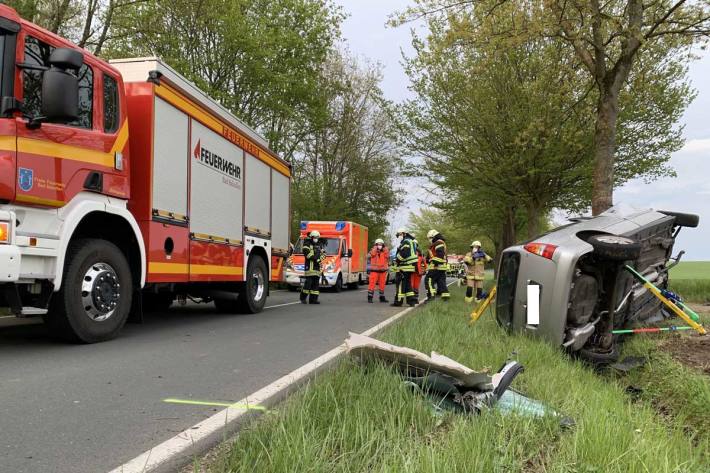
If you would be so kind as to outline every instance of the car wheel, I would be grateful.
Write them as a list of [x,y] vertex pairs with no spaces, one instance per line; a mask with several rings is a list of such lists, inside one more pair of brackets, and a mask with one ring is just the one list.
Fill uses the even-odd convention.
[[336,281],[335,285],[333,287],[334,292],[339,293],[342,291],[343,287],[343,283],[342,274],[339,274]]
[[81,239],[71,243],[67,253],[62,286],[59,292],[54,296],[46,322],[51,332],[72,342],[89,343],[101,342],[116,337],[128,319],[133,297],[133,284],[131,271],[125,256],[117,246],[107,241],[98,239]]
[[637,241],[626,237],[614,235],[601,234],[591,236],[587,241],[594,249],[594,254],[601,258],[616,261],[621,261],[634,260],[640,255],[641,249],[641,244]]
[[241,307],[242,312],[255,314],[262,311],[266,303],[268,288],[268,272],[264,260],[258,256],[254,256],[249,259],[244,285],[239,293],[238,303]]
[[659,212],[669,216],[675,217],[675,225],[679,226],[684,227],[696,228],[699,224],[699,216],[695,214],[682,213],[678,212],[668,211],[663,211],[659,211]]

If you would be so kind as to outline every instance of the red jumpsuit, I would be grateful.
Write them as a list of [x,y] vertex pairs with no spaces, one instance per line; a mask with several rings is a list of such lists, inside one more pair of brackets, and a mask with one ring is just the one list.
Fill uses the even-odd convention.
[[417,264],[415,270],[411,276],[411,286],[417,297],[418,297],[422,278],[426,272],[427,266],[426,261],[423,255],[418,251],[418,257]]
[[370,267],[368,293],[368,301],[371,302],[373,298],[375,287],[378,286],[380,301],[383,302],[387,302],[384,294],[388,270],[389,254],[388,248],[384,247],[379,251],[375,245],[370,252]]

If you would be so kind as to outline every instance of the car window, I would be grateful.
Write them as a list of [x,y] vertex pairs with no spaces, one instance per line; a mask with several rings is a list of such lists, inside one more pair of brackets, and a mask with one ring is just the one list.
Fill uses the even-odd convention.
[[105,74],[103,76],[103,95],[104,117],[104,131],[108,133],[113,133],[118,129],[119,119],[119,100],[118,87],[116,79],[109,75]]
[[[27,36],[25,40],[25,56],[24,63],[25,67],[22,71],[24,105],[25,113],[31,117],[39,116],[41,112],[41,89],[43,68],[49,68],[49,56],[55,48],[31,36]],[[68,125],[91,129],[93,125],[93,69],[85,63],[78,71],[79,91],[79,101],[78,105],[79,119]]]

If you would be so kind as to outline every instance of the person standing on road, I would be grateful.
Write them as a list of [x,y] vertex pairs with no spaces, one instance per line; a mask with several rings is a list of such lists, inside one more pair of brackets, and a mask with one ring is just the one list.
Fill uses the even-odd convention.
[[415,267],[415,271],[411,274],[411,283],[412,289],[415,294],[415,298],[419,301],[419,290],[423,276],[426,274],[426,260],[420,249],[420,247],[416,239],[412,240],[416,246],[417,260]]
[[370,252],[370,267],[368,293],[368,303],[373,303],[374,291],[377,285],[379,294],[379,300],[382,304],[388,302],[384,294],[388,270],[389,270],[389,251],[385,246],[383,240],[378,238]]
[[319,296],[319,284],[322,272],[322,264],[325,257],[325,253],[319,243],[320,234],[317,230],[313,230],[309,234],[307,239],[305,239],[302,248],[305,259],[305,281],[300,296],[300,301],[303,305],[307,303],[314,304],[321,304],[318,300]]
[[448,268],[447,257],[447,249],[444,237],[437,231],[433,229],[428,232],[427,237],[431,243],[427,256],[428,263],[427,272],[425,279],[425,284],[427,291],[427,300],[431,302],[438,294],[444,300],[448,300],[450,296],[446,282],[446,277]]
[[402,306],[405,301],[411,306],[416,306],[417,300],[411,286],[411,276],[415,269],[415,265],[417,261],[416,245],[412,236],[404,227],[397,230],[396,236],[402,238],[397,250],[395,262],[396,273],[395,282],[395,299],[391,306]]
[[485,264],[493,259],[482,250],[480,241],[474,241],[471,245],[471,253],[464,258],[464,262],[466,269],[467,290],[466,291],[465,302],[472,302],[474,288],[476,292],[476,302],[480,302],[485,296],[483,292],[483,283],[485,275]]

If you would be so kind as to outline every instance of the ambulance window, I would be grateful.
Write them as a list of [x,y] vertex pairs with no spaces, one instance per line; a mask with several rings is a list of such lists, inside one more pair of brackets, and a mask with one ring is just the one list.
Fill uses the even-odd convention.
[[[31,36],[27,36],[25,40],[25,53],[24,66],[22,70],[24,105],[27,116],[39,116],[41,111],[41,84],[43,71],[39,69],[29,69],[33,66],[49,68],[49,56],[55,48]],[[79,101],[78,105],[79,117],[77,121],[71,123],[69,125],[92,129],[93,121],[93,70],[85,63],[79,70],[78,74],[79,84]]]
[[104,74],[103,79],[104,118],[104,131],[108,133],[113,133],[118,129],[119,115],[119,106],[117,81],[113,77]]

